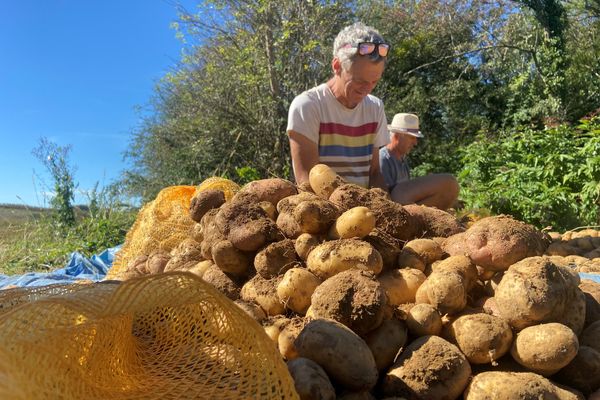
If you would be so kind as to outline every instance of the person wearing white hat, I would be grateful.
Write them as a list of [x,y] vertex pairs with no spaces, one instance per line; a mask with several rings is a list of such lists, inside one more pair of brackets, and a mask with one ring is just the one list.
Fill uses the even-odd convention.
[[417,115],[409,113],[399,113],[394,116],[392,123],[388,125],[390,141],[387,145],[380,148],[379,155],[381,170],[392,199],[401,204],[421,204],[445,210],[453,206],[458,198],[459,186],[455,177],[450,174],[433,174],[411,179],[407,155],[417,143],[418,138],[424,137],[419,128],[419,119]]
[[304,92],[297,96],[290,105],[287,128],[295,180],[300,185],[308,181],[310,169],[315,165],[321,163],[327,165],[348,182],[367,187],[387,188],[379,167],[378,148],[388,143],[387,122],[382,100],[370,94],[382,77],[390,48],[378,31],[359,22],[345,28],[338,34],[334,42],[332,63],[333,77],[328,81]]

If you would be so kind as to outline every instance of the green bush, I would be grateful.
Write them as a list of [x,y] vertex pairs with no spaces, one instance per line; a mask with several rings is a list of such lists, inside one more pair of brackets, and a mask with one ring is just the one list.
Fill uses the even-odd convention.
[[495,213],[505,213],[541,228],[549,226],[555,230],[565,230],[584,225],[597,225],[600,221],[600,118],[582,121],[578,126],[562,125],[546,129],[524,128],[495,135],[493,139],[481,135],[471,144],[462,150],[463,168],[459,175],[461,187],[461,197],[467,209],[488,209]]
[[54,218],[50,215],[15,226],[10,236],[4,236],[0,238],[0,273],[9,274],[20,274],[33,271],[47,272],[65,266],[71,253],[77,251],[88,257],[124,242],[126,233],[133,224],[137,213],[132,209],[123,209],[102,213],[101,217],[92,217],[87,214],[79,217],[75,226],[67,230],[57,229]]

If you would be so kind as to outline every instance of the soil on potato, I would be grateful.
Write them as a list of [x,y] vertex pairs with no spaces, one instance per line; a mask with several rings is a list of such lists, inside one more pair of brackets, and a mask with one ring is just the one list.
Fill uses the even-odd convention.
[[384,308],[386,301],[385,294],[380,285],[374,278],[371,272],[353,269],[338,274],[322,283],[313,294],[312,309],[316,316],[333,319],[347,326],[361,336],[378,327],[382,323]]
[[234,226],[241,226],[251,221],[268,218],[267,212],[257,204],[257,197],[249,194],[241,193],[229,202],[220,207],[220,212],[216,215],[215,220],[217,224],[226,237]]

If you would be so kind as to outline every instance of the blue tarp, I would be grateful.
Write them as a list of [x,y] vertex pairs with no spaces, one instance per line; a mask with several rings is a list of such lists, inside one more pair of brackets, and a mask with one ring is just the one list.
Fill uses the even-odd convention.
[[579,274],[581,279],[589,279],[594,281],[600,283],[600,274],[590,273],[584,273],[580,272]]
[[81,253],[77,252],[72,253],[66,267],[47,273],[32,272],[21,275],[17,275],[9,276],[0,274],[0,289],[10,285],[21,287],[30,286],[40,286],[59,283],[70,283],[77,280],[86,279],[94,281],[99,281],[104,279],[109,269],[112,265],[115,255],[121,247],[121,245],[105,250],[98,255],[94,255],[90,258],[84,257]]

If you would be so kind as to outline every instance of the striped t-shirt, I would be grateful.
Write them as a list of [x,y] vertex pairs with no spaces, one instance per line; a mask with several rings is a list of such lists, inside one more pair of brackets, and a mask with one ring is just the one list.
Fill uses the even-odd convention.
[[314,142],[318,144],[319,162],[329,166],[348,182],[355,183],[367,188],[369,182],[369,172],[374,148],[377,149],[390,141],[387,129],[387,122],[382,101],[374,96],[368,95],[353,109],[347,108],[336,99],[327,84],[322,84],[301,94],[294,99],[289,110],[287,131],[294,131],[305,136]]

